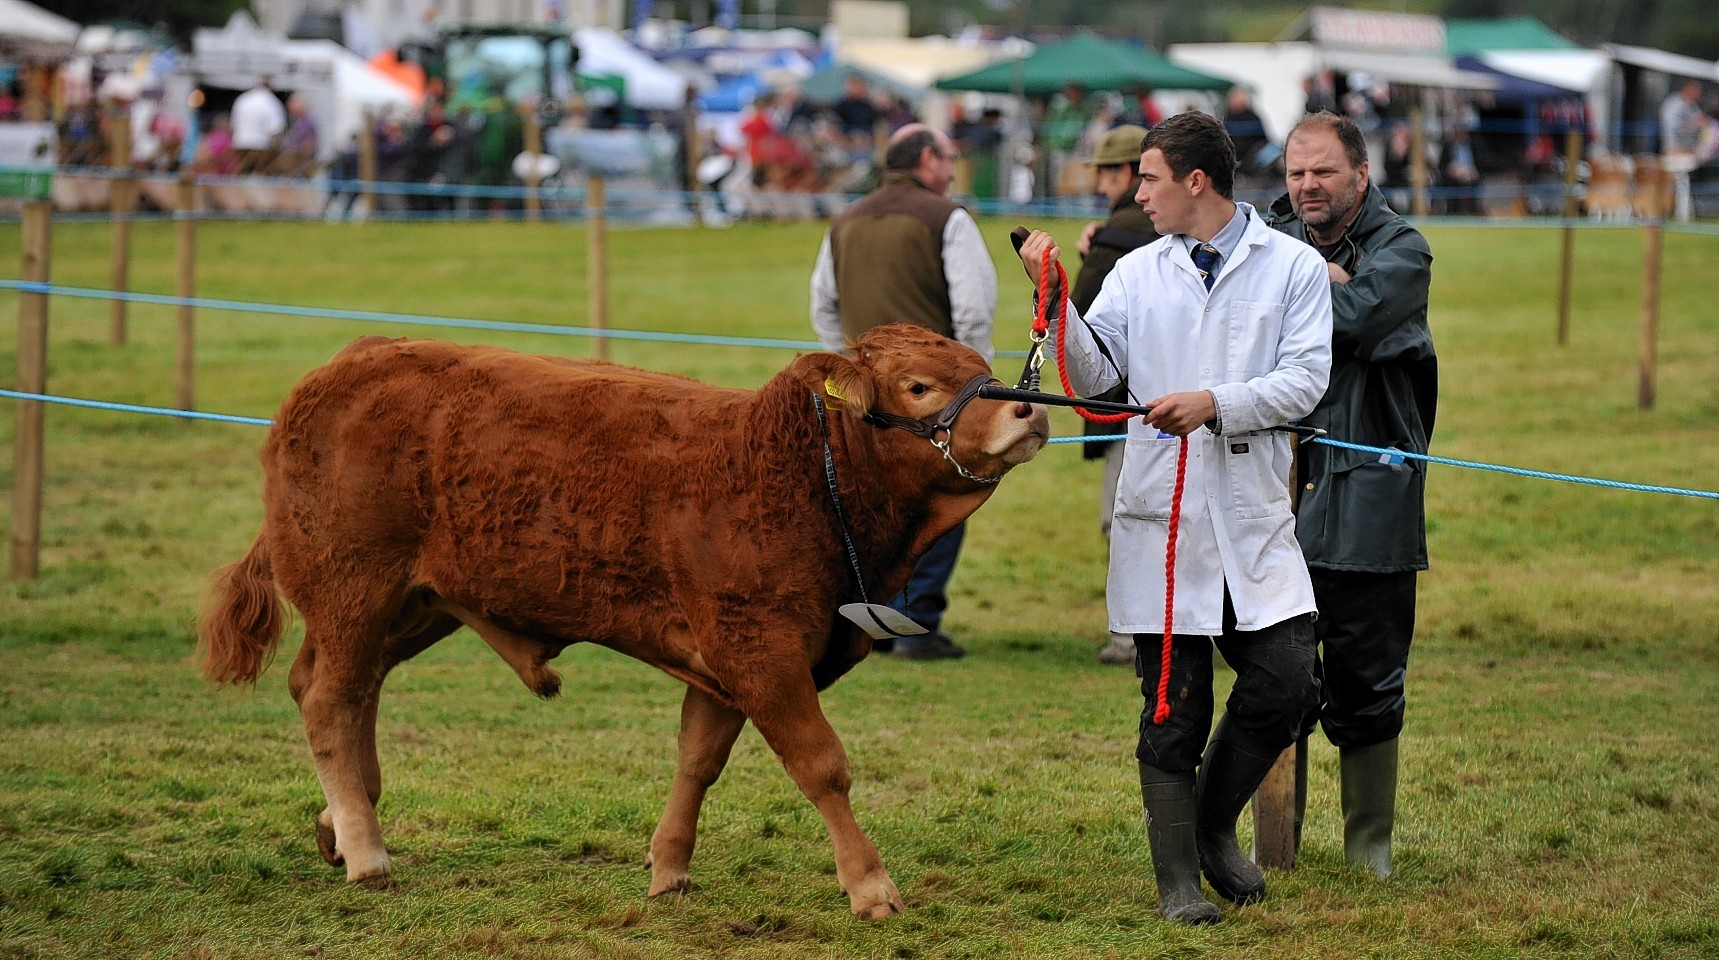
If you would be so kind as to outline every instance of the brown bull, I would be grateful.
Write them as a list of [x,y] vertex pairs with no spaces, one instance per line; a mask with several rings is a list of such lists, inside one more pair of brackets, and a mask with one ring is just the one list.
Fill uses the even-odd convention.
[[[850,356],[802,355],[755,393],[635,369],[436,342],[361,338],[300,382],[284,404],[263,450],[265,521],[246,557],[216,574],[212,602],[200,625],[205,674],[220,683],[255,682],[281,638],[284,594],[305,620],[305,639],[289,674],[327,802],[316,823],[319,851],[355,882],[385,878],[391,872],[375,808],[383,790],[374,729],[385,674],[463,625],[472,627],[539,696],[557,693],[560,677],[545,664],[573,642],[597,643],[653,665],[686,682],[675,781],[650,846],[651,895],[687,890],[699,809],[745,721],[752,721],[823,818],[834,844],[838,878],[855,914],[877,918],[902,909],[900,896],[849,805],[850,772],[842,745],[820,709],[818,693],[868,654],[872,640],[835,613],[860,596],[825,472],[829,450],[864,589],[877,602],[902,589],[918,556],[988,499],[1002,473],[1037,454],[1049,434],[1043,406],[974,399],[958,414],[943,450],[888,418],[932,419],[988,367],[977,352],[918,328],[894,324],[869,333]],[[828,407],[822,427],[813,396]]]

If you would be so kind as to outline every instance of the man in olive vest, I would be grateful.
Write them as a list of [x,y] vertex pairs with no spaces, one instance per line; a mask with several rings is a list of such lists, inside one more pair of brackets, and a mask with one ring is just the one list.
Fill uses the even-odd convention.
[[[948,199],[958,154],[946,133],[921,124],[908,124],[890,137],[883,176],[880,186],[835,219],[820,248],[811,282],[811,325],[825,348],[839,352],[872,327],[901,321],[922,326],[977,349],[988,361],[993,355],[991,335],[997,296],[996,269],[972,215]],[[895,655],[912,659],[942,659],[963,656],[964,650],[939,631],[947,601],[946,586],[954,568],[964,531],[964,524],[937,541],[921,560],[903,595],[891,604],[928,629],[927,635],[896,640]]]

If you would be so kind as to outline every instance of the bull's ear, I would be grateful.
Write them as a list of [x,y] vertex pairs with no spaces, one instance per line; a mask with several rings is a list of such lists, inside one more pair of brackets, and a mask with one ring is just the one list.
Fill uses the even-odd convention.
[[823,385],[824,391],[831,402],[855,416],[863,415],[871,410],[876,401],[875,385],[870,372],[847,358],[836,358],[836,362],[829,366]]

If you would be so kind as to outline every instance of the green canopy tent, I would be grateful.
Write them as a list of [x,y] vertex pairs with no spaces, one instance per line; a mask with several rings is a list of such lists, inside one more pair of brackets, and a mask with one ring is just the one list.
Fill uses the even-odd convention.
[[[1022,60],[995,63],[975,71],[937,81],[937,89],[1007,94],[1020,92],[1027,96],[1047,96],[1061,91],[1067,84],[1078,83],[1092,91],[1114,91],[1142,85],[1155,89],[1225,91],[1235,82],[1178,66],[1155,51],[1082,33],[1066,41],[1043,45]],[[1017,68],[1022,86],[1017,87]]]
[[1580,50],[1580,46],[1552,30],[1534,17],[1518,17],[1505,19],[1454,19],[1446,21],[1446,47],[1448,56],[1455,58],[1503,50]]
[[809,102],[820,103],[832,103],[841,99],[844,94],[844,85],[849,75],[858,75],[864,79],[871,90],[886,90],[904,100],[917,101],[925,92],[923,88],[918,88],[878,72],[850,64],[837,64],[815,73],[800,83],[799,87],[802,97]]

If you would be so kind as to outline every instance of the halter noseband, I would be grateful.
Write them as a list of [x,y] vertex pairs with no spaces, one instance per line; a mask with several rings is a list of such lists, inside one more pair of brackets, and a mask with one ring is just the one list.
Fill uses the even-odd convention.
[[932,418],[922,419],[875,411],[869,411],[863,415],[864,421],[880,428],[898,428],[927,440],[940,450],[943,456],[964,479],[983,484],[997,484],[1002,477],[989,478],[976,475],[955,460],[950,449],[953,424],[966,405],[976,398],[984,385],[1002,382],[990,374],[981,374],[973,377],[958,390],[950,402]]
[[862,416],[865,421],[881,428],[897,428],[937,443],[939,433],[948,434],[954,422],[967,404],[977,397],[980,388],[989,383],[1001,381],[989,374],[981,374],[973,377],[957,391],[952,400],[932,418],[914,418],[876,411],[868,411]]

